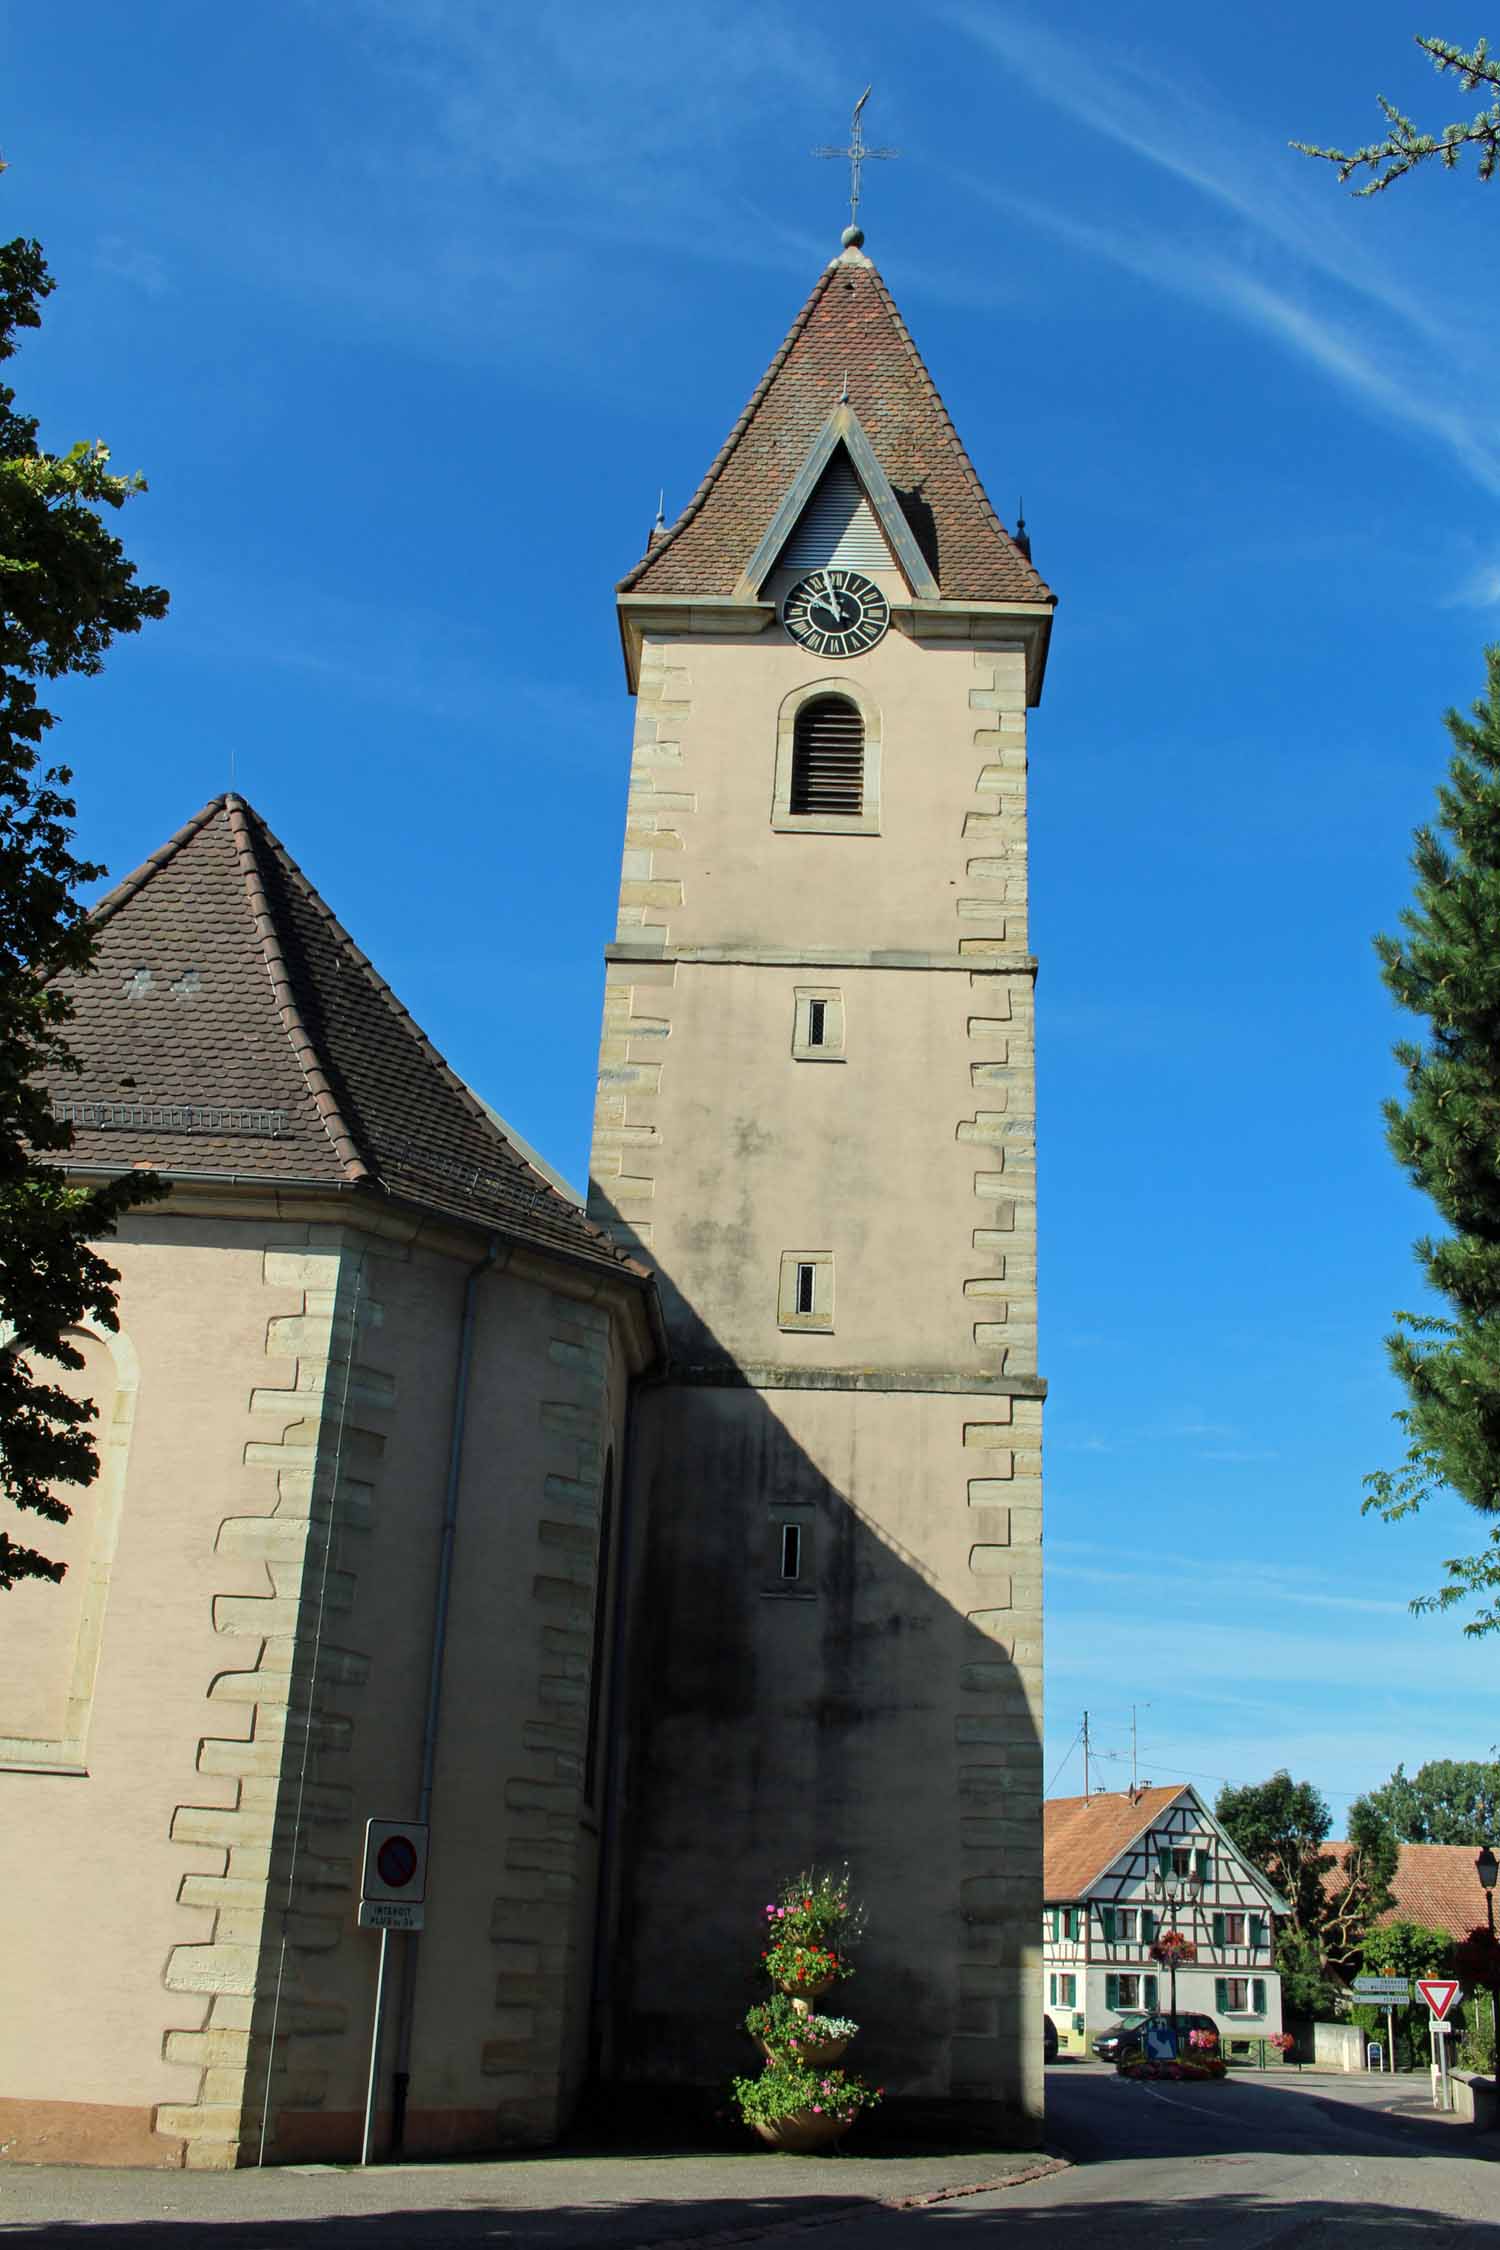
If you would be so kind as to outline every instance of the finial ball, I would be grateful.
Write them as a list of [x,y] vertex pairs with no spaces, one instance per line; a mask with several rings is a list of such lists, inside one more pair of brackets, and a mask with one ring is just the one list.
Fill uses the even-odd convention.
[[846,249],[851,248],[861,248],[865,240],[864,230],[857,225],[850,225],[844,229],[841,238],[842,247]]

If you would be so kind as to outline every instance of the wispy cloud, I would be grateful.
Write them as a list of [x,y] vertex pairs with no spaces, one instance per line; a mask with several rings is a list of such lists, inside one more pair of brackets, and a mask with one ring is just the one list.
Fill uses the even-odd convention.
[[[1029,18],[957,1],[945,10],[950,21],[1041,98],[1197,193],[1203,222],[1197,239],[1181,224],[1171,232],[1078,217],[1051,203],[1006,194],[972,178],[966,190],[1089,255],[1105,260],[1144,281],[1207,305],[1270,336],[1376,415],[1444,445],[1482,490],[1500,495],[1500,428],[1487,369],[1469,362],[1449,312],[1402,283],[1351,223],[1345,209],[1300,183],[1281,138],[1237,117],[1202,89],[1118,49],[1094,60]],[[1330,282],[1341,308],[1330,310]]]
[[118,234],[110,234],[101,238],[95,253],[95,261],[100,269],[114,278],[153,296],[165,295],[170,286],[166,264],[161,256],[137,242],[133,242]]

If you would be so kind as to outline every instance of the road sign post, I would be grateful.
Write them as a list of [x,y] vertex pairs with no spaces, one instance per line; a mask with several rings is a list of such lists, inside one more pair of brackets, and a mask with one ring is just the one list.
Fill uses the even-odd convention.
[[[1384,2010],[1386,2016],[1387,2038],[1384,2054],[1378,2067],[1394,2072],[1395,2043],[1394,2014],[1396,2007],[1408,2004],[1411,1998],[1411,1982],[1406,1978],[1368,1973],[1355,1977],[1352,1988],[1356,1999]],[[1367,2054],[1367,2067],[1372,2067],[1369,2063],[1369,2052],[1376,2052],[1376,2045],[1372,2043]]]
[[425,1885],[429,1832],[427,1824],[373,1819],[368,1820],[357,1926],[380,1929],[380,1939],[360,2165],[370,2162],[379,2076],[379,2056],[390,1931],[420,1933],[425,1920]]
[[1448,2038],[1451,2034],[1451,2026],[1446,2019],[1460,1988],[1457,1979],[1429,1978],[1417,1980],[1416,1991],[1428,2008],[1432,2051],[1431,2070],[1434,2106],[1445,2111],[1453,2106],[1448,2063]]

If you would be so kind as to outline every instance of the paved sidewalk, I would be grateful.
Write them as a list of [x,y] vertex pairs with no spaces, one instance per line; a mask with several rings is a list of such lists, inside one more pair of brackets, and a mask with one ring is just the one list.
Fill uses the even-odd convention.
[[1031,2180],[1066,2167],[1038,2150],[907,2156],[860,2152],[856,2140],[845,2154],[802,2158],[766,2153],[629,2156],[564,2154],[504,2160],[359,2168],[302,2165],[220,2175],[47,2167],[0,2168],[0,2247],[62,2243],[74,2229],[88,2229],[88,2250],[153,2250],[167,2232],[172,2250],[289,2250],[292,2244],[314,2250],[495,2250],[647,2250],[647,2246],[732,2242],[776,2231],[799,2231],[877,2209],[906,2209]]

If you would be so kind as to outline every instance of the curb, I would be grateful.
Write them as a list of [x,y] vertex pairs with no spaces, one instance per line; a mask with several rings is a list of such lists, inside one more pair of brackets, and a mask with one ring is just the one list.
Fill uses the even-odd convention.
[[729,2246],[791,2236],[881,2212],[898,2212],[921,2209],[1033,2182],[1073,2168],[1070,2159],[1054,2156],[1000,2178],[939,2188],[908,2196],[873,2198],[831,2205],[828,2209],[793,2219],[764,2221],[747,2226],[720,2230],[708,2235],[667,2235],[619,2246],[619,2250],[729,2250]]

